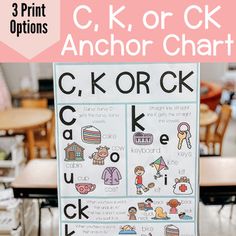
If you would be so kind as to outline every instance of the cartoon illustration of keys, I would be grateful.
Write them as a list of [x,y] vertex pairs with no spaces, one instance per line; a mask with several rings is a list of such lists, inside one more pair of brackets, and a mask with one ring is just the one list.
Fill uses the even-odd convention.
[[186,134],[186,143],[188,148],[191,149],[192,145],[191,147],[191,143],[190,139],[192,136],[189,129],[188,131],[187,129]]
[[178,133],[177,135],[179,139],[178,147],[179,151],[182,147],[182,145],[184,138],[186,141],[187,146],[190,150],[192,148],[190,139],[192,136],[190,130],[190,125],[186,122],[181,122],[178,126],[177,131],[178,129]]
[[178,147],[179,151],[182,147],[182,145],[184,138],[185,140],[187,135],[186,132],[182,131],[179,131],[177,135],[178,139],[179,137]]

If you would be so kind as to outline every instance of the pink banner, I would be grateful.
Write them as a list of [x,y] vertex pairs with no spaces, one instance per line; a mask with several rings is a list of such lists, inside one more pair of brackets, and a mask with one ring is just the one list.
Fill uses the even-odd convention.
[[5,1],[1,3],[0,14],[1,19],[0,24],[0,61],[5,62],[15,61],[20,62],[30,61],[45,62],[61,61],[92,62],[174,62],[178,61],[187,62],[197,62],[236,61],[236,52],[235,47],[236,29],[233,25],[235,18],[234,0],[222,1],[218,0],[212,1],[194,1],[182,0],[148,1],[144,0],[136,1],[132,0],[126,1],[105,0],[101,1],[83,0],[60,0],[49,1],[43,0],[38,1],[20,0],[18,1]]

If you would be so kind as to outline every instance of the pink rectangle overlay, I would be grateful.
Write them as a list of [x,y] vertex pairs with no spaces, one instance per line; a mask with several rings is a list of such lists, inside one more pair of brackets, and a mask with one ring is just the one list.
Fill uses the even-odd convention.
[[[224,62],[236,61],[236,52],[235,48],[236,36],[236,28],[233,24],[236,17],[233,0],[223,1],[218,0],[212,1],[208,0],[193,1],[183,0],[147,1],[143,0],[137,1],[132,0],[126,1],[105,0],[101,1],[82,0],[78,1],[61,0],[60,15],[60,20],[56,22],[60,25],[60,40],[31,59],[25,57],[0,41],[0,61],[3,62],[76,62],[174,62],[178,61],[185,62]],[[113,14],[113,29],[109,29],[109,10],[112,6],[113,13],[117,12],[116,16],[120,24],[114,20],[115,14]],[[81,29],[75,24],[80,24],[85,27],[90,24],[91,20],[91,25],[86,29]],[[148,26],[150,29],[144,26],[145,12]],[[187,26],[186,17],[189,23],[193,29]],[[65,51],[66,40],[70,40]],[[123,46],[119,45],[122,40]],[[52,17],[54,12],[50,12]],[[70,45],[71,49],[67,49]]]

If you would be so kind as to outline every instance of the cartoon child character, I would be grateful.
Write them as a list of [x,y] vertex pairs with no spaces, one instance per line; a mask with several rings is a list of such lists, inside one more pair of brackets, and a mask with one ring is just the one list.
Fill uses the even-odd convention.
[[137,189],[137,194],[140,195],[142,194],[142,189],[143,191],[143,192],[147,192],[149,189],[143,185],[143,181],[142,176],[144,175],[145,171],[144,167],[142,166],[136,166],[134,170],[134,172],[136,176],[135,180],[135,184]]
[[152,210],[153,210],[152,204],[153,202],[154,201],[150,198],[149,198],[145,200],[145,211]]
[[126,226],[121,226],[120,229],[119,235],[124,235],[133,234],[137,234],[135,230],[135,226],[125,225]]
[[184,212],[180,212],[178,215],[181,220],[191,220],[194,219],[190,216],[185,214],[187,213]]
[[168,203],[167,201],[167,205],[171,207],[170,208],[169,214],[178,214],[178,209],[176,208],[182,204],[176,199],[171,199]]
[[135,207],[130,207],[128,210],[128,214],[129,220],[137,220],[136,216],[137,210],[137,208]]

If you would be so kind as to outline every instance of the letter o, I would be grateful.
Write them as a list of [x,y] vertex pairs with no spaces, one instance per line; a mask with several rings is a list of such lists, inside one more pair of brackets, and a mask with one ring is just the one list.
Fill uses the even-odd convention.
[[[115,163],[119,161],[120,157],[120,156],[117,152],[113,152],[110,156],[110,160]],[[116,156],[116,159],[113,158],[113,156]]]
[[[155,29],[159,24],[159,15],[154,11],[149,11],[145,13],[143,17],[143,22],[144,26],[148,29]],[[148,24],[147,22],[147,18],[151,16],[155,17],[154,18],[154,23],[152,24]]]
[[[120,92],[124,94],[128,94],[129,93],[134,89],[135,85],[135,79],[133,75],[129,72],[123,72],[119,74],[116,80],[116,86],[119,91]],[[132,83],[131,87],[127,90],[125,90],[121,89],[120,84],[119,82],[122,77],[123,76],[125,75],[129,76],[129,79],[130,77]]]

